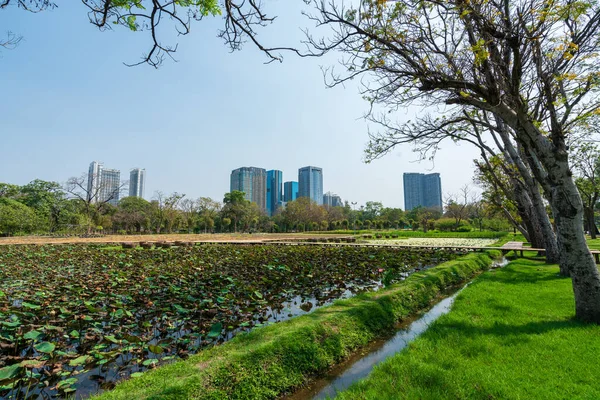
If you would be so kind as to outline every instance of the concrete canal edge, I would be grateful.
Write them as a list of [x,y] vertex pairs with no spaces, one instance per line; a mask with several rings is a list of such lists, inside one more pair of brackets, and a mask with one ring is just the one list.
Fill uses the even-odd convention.
[[272,399],[290,392],[323,373],[371,341],[394,330],[395,324],[425,308],[447,288],[464,283],[491,266],[493,258],[499,257],[499,252],[490,251],[479,253],[472,253],[421,272],[415,273],[402,282],[376,292],[362,294],[350,299],[336,301],[333,305],[321,308],[312,313],[262,328],[255,329],[250,333],[241,335],[222,345],[205,350],[187,359],[159,367],[140,376],[122,382],[114,389],[94,397],[101,399]]

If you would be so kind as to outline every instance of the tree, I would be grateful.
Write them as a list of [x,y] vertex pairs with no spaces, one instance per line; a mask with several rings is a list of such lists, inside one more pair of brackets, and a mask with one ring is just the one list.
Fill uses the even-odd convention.
[[[166,57],[173,59],[178,47],[177,44],[166,44],[163,36],[167,30],[165,24],[171,23],[173,31],[179,35],[186,35],[191,31],[191,21],[199,21],[205,17],[224,15],[224,26],[219,32],[219,36],[232,51],[240,49],[245,41],[250,41],[266,55],[269,62],[283,60],[279,50],[291,51],[299,55],[303,55],[293,48],[264,46],[257,40],[257,29],[270,24],[275,18],[267,15],[259,2],[242,0],[224,0],[221,8],[216,0],[81,0],[88,10],[88,16],[90,23],[102,31],[121,26],[134,32],[146,32],[151,44],[149,49],[139,62],[125,65],[132,66],[146,63],[156,68],[160,66]],[[12,5],[31,12],[38,12],[56,7],[55,1],[47,0],[0,0],[0,11]],[[20,36],[10,33],[7,40],[0,40],[0,46],[8,48],[15,47],[20,40]]]
[[185,225],[189,234],[194,230],[199,219],[199,206],[197,201],[189,198],[185,198],[181,200],[179,207],[182,213],[183,220],[185,221]]
[[141,197],[129,196],[120,200],[116,211],[113,217],[113,221],[118,229],[123,229],[130,232],[140,232],[150,229],[151,213],[151,203]]
[[15,198],[19,196],[20,192],[20,187],[17,185],[10,184],[4,183],[0,183],[0,198],[4,197],[7,198]]
[[186,195],[175,192],[168,196],[167,196],[161,191],[155,191],[154,198],[151,203],[153,218],[152,224],[156,232],[159,233],[163,230],[168,233],[172,233],[173,229],[177,229],[178,225],[181,220],[181,215],[178,206],[180,202]]
[[65,186],[64,190],[71,198],[76,200],[81,206],[82,211],[85,217],[85,223],[87,227],[87,232],[90,233],[93,226],[94,219],[98,218],[102,211],[109,207],[110,202],[115,200],[128,184],[125,180],[114,185],[108,181],[101,178],[100,174],[89,174],[85,173],[78,177],[70,177]]
[[217,219],[221,210],[222,206],[219,202],[215,201],[208,197],[201,197],[197,200],[198,204],[198,210],[200,218],[200,222],[204,229],[205,233],[208,231],[212,231],[215,225],[215,222]]
[[381,215],[383,208],[384,208],[382,202],[367,201],[365,205],[363,213],[363,217],[364,219],[375,220]]
[[50,232],[57,230],[60,226],[62,217],[69,210],[65,193],[60,184],[56,182],[50,182],[37,179],[20,188],[21,196],[19,201],[35,210],[39,220],[41,220]]
[[23,233],[30,233],[33,229],[35,225],[35,213],[31,208],[13,199],[5,198],[0,198],[0,233],[12,235],[11,234],[22,232]]
[[596,226],[594,213],[600,194],[600,150],[595,144],[585,142],[577,146],[574,146],[573,157],[573,162],[574,168],[578,176],[575,181],[583,202],[584,213],[586,229],[589,231],[592,239],[596,239],[598,231]]
[[451,194],[447,196],[445,208],[445,216],[449,218],[453,218],[455,222],[455,226],[454,229],[457,229],[460,225],[462,221],[467,219],[469,215],[470,203],[470,198],[469,198],[471,194],[470,190],[469,185],[465,185],[461,187],[458,194]]
[[321,55],[336,50],[342,53],[344,70],[331,75],[330,85],[338,85],[364,74],[370,77],[364,81],[363,95],[372,103],[372,110],[395,110],[411,103],[429,104],[445,111],[441,116],[424,113],[412,122],[395,122],[386,115],[369,114],[369,118],[382,126],[382,132],[373,134],[367,153],[368,161],[381,156],[400,143],[414,143],[430,155],[435,153],[440,141],[453,136],[470,141],[460,129],[466,125],[477,128],[480,134],[474,139],[485,144],[485,135],[492,131],[506,134],[541,186],[552,209],[561,253],[560,268],[572,276],[577,319],[600,323],[600,276],[586,242],[583,230],[583,206],[570,169],[567,145],[569,138],[584,129],[592,116],[600,112],[598,93],[600,78],[598,29],[600,25],[600,5],[596,2],[569,0],[522,0],[518,1],[472,0],[386,2],[374,0],[364,0],[358,6],[314,0],[318,15],[312,17],[318,25],[331,27],[334,34],[322,39],[308,38],[314,54]]
[[222,215],[227,218],[233,221],[234,227],[234,232],[237,232],[238,223],[243,219],[245,215],[248,210],[248,204],[250,203],[245,197],[245,193],[240,191],[232,191],[224,195],[224,201],[223,199],[224,206],[222,210]]

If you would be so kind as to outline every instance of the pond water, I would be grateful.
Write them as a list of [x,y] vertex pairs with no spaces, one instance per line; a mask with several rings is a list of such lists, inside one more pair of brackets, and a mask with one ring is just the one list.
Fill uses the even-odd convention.
[[[0,398],[24,398],[39,399],[73,396],[83,398],[113,387],[118,381],[179,358],[183,358],[212,345],[224,343],[240,333],[268,324],[279,322],[311,312],[338,299],[351,297],[361,292],[379,290],[385,281],[403,280],[412,273],[458,256],[447,252],[414,252],[397,249],[276,249],[256,247],[247,249],[208,247],[200,249],[186,249],[152,252],[99,253],[78,248],[50,250],[41,258],[38,252],[23,250],[0,253],[0,262],[5,262],[7,267],[0,274],[5,279],[0,288],[5,291],[5,310],[0,301],[0,367],[13,366],[22,361],[43,361],[39,367],[20,368],[18,376],[0,382]],[[27,332],[40,334],[44,343],[56,345],[56,350],[38,352],[39,342],[23,336]],[[37,273],[31,273],[22,259],[29,259],[38,266]],[[19,341],[10,340],[11,336],[19,336]],[[207,261],[213,264],[205,268]]]

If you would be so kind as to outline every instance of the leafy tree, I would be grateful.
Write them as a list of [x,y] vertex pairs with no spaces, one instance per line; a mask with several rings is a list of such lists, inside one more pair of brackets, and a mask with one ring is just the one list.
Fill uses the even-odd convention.
[[63,214],[67,211],[68,207],[66,195],[60,184],[56,182],[50,182],[37,179],[22,187],[20,191],[22,195],[19,201],[31,208],[34,209],[39,221],[42,221],[49,231],[53,232],[59,228]]
[[[314,1],[319,13],[314,17],[317,24],[333,27],[335,33],[323,39],[308,38],[316,55],[336,50],[342,52],[344,71],[332,75],[331,85],[341,84],[362,74],[368,74],[363,94],[373,105],[372,110],[386,109],[392,111],[414,102],[426,103],[446,110],[442,116],[424,113],[412,122],[396,123],[386,114],[369,116],[373,122],[381,124],[382,131],[373,135],[367,154],[368,161],[381,156],[400,143],[413,143],[425,154],[434,154],[441,140],[448,138],[482,144],[491,131],[501,133],[514,145],[542,188],[551,206],[562,256],[560,260],[561,272],[572,276],[577,319],[600,323],[600,276],[583,234],[583,206],[569,166],[568,143],[571,136],[580,132],[600,110],[598,94],[600,45],[596,35],[600,24],[600,5],[596,2],[569,0],[526,0],[518,1],[460,0],[443,2],[418,0],[395,2],[364,0],[359,5]],[[475,137],[466,134],[467,127],[480,133]]]
[[2,197],[0,197],[0,232],[4,234],[31,233],[35,226],[35,213],[31,208],[13,199]]
[[219,202],[215,201],[208,197],[201,197],[197,200],[198,204],[198,209],[200,220],[200,224],[204,229],[205,233],[208,231],[212,231],[214,227],[220,211],[222,206]]
[[6,183],[0,183],[0,198],[4,197],[7,198],[15,198],[19,196],[20,192],[20,187],[17,185],[10,184]]
[[183,198],[179,204],[179,207],[181,211],[183,220],[189,234],[193,231],[199,221],[199,206],[197,201],[193,199],[187,198]]
[[381,202],[367,201],[363,210],[363,217],[364,219],[368,219],[372,221],[377,219],[382,213],[383,209],[383,205]]
[[238,224],[245,216],[246,212],[248,211],[248,207],[249,201],[245,199],[245,193],[240,191],[234,191],[225,194],[223,202],[224,206],[222,210],[222,215],[227,218],[233,221],[234,227],[234,232],[237,232]]
[[574,146],[573,162],[574,168],[578,176],[575,181],[583,202],[585,221],[586,227],[593,239],[597,237],[598,230],[596,226],[594,213],[600,194],[600,150],[594,143],[584,142],[582,144]]
[[[269,62],[283,59],[279,50],[287,50],[301,54],[292,48],[266,47],[257,40],[257,29],[271,23],[275,18],[267,15],[262,9],[262,5],[254,0],[225,0],[221,8],[217,0],[81,0],[87,9],[90,23],[102,31],[122,27],[134,32],[146,32],[151,46],[139,62],[125,65],[137,65],[145,63],[154,67],[160,66],[166,57],[172,58],[177,50],[177,44],[170,43],[163,37],[168,30],[166,24],[171,24],[171,29],[179,35],[186,35],[191,31],[192,21],[199,21],[210,16],[224,16],[224,25],[218,34],[232,51],[240,49],[247,39],[267,55]],[[56,2],[49,0],[0,0],[0,10],[13,5],[31,12],[38,12],[56,7]],[[7,48],[14,48],[22,38],[17,34],[9,33],[7,39],[0,40],[0,46]]]
[[[127,184],[126,182],[121,182],[115,190],[111,190],[106,196],[102,195],[108,191],[106,189],[110,182],[103,182],[97,174],[90,175],[85,173],[78,177],[73,177],[69,178],[64,188],[64,190],[69,196],[80,204],[81,211],[85,216],[84,220],[87,225],[87,232],[90,233],[94,225],[94,219],[98,219],[106,209],[110,207],[110,202],[117,197]],[[100,180],[99,184],[95,183]]]
[[141,197],[129,196],[120,200],[116,211],[113,217],[114,225],[119,229],[123,229],[130,232],[140,232],[150,229],[151,215],[151,203]]

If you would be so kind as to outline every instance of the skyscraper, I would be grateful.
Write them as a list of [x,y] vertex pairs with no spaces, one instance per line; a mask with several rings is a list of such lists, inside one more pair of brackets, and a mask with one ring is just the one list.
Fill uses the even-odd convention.
[[104,165],[96,161],[94,161],[90,164],[88,173],[87,194],[87,200],[93,203],[97,203],[99,201],[99,197],[101,174]]
[[298,182],[293,181],[289,181],[284,183],[284,202],[287,202],[295,200],[298,196]]
[[282,191],[282,171],[278,170],[271,170],[267,172],[267,181],[266,204],[266,208],[268,216],[273,216],[277,210],[281,205],[283,200]]
[[442,211],[441,181],[439,173],[424,174],[420,173],[403,173],[405,211],[409,211],[416,207],[421,206],[428,208],[436,208]]
[[343,204],[340,196],[337,195],[330,192],[328,192],[323,195],[323,205],[329,207],[343,207]]
[[254,202],[264,211],[266,210],[266,170],[262,168],[250,167],[242,167],[232,171],[230,179],[230,192],[235,190],[244,192],[247,200]]
[[120,183],[120,171],[115,169],[106,169],[103,164],[94,160],[90,165],[88,173],[87,195],[89,200],[93,203],[104,203],[106,202],[115,206],[118,204],[120,193],[121,184]]
[[299,169],[299,186],[298,197],[308,197],[319,205],[323,205],[323,173],[322,168],[308,166]]
[[120,171],[115,169],[109,169],[103,168],[101,175],[101,182],[100,197],[99,195],[100,202],[107,202],[113,206],[117,206],[120,198]]
[[138,197],[143,198],[145,189],[145,169],[135,168],[130,171],[129,196],[134,197]]

